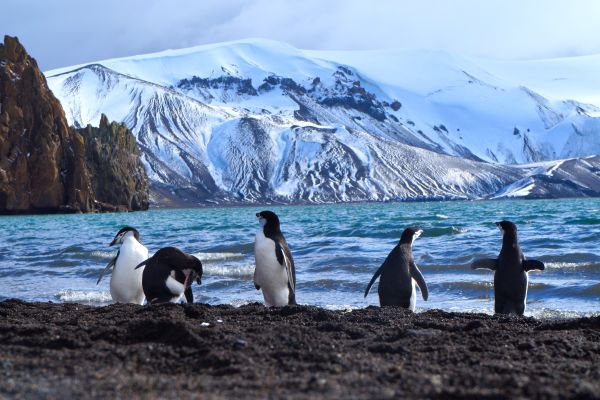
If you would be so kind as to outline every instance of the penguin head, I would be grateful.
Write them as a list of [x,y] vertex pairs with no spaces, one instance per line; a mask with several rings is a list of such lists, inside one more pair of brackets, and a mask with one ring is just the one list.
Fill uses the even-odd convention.
[[497,226],[502,233],[503,236],[508,236],[506,235],[512,236],[516,235],[517,229],[516,225],[510,221],[504,220],[503,221],[497,222],[496,223]]
[[411,244],[422,234],[423,230],[417,227],[413,226],[414,227],[409,227],[404,230],[401,237],[400,241],[401,245],[406,243]]
[[125,237],[129,234],[129,235],[133,235],[138,242],[140,238],[139,232],[134,228],[127,226],[123,228],[116,234],[116,235],[113,240],[108,246],[112,246],[118,244],[122,244]]
[[268,225],[274,228],[278,228],[280,226],[280,222],[278,216],[274,213],[270,211],[262,211],[256,214],[256,215],[259,220],[260,225],[264,228],[267,224]]
[[187,266],[187,268],[191,269],[193,271],[192,274],[192,280],[196,281],[198,285],[200,285],[203,272],[203,269],[201,261],[196,257],[192,255],[189,255]]

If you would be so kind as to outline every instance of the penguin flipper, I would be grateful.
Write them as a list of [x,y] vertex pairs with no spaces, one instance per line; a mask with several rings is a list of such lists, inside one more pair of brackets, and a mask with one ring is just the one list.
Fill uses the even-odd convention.
[[428,288],[426,283],[421,272],[413,261],[410,265],[410,270],[411,276],[416,282],[421,292],[423,298],[426,302],[428,299]]
[[545,267],[544,263],[538,260],[534,260],[528,259],[529,260],[524,260],[522,264],[525,271],[538,270],[542,271],[546,268]]
[[288,281],[288,287],[290,291],[290,298],[292,298],[292,292],[295,293],[295,268],[293,260],[289,248],[285,243],[281,244],[276,239],[275,244],[276,252],[276,256],[280,264],[284,266],[286,270]]
[[184,295],[186,299],[187,303],[193,303],[193,293],[190,285],[186,290],[185,289]]
[[116,256],[112,259],[111,260],[108,264],[103,270],[100,274],[96,284],[98,285],[100,282],[102,278],[105,273],[116,265],[116,261],[119,255],[120,251],[120,249]]
[[153,260],[153,257],[149,258],[143,261],[134,268],[135,269],[137,269],[145,265],[149,262],[151,261],[149,260]]
[[497,265],[498,261],[497,259],[476,259],[471,265],[471,269],[489,269],[494,271],[497,269]]
[[370,291],[372,286],[376,280],[381,274],[383,269],[384,263],[375,273],[368,284],[364,293],[364,298],[366,298]]

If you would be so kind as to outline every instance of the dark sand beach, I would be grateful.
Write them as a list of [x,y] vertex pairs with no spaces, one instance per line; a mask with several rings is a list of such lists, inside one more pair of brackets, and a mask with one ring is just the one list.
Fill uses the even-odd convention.
[[256,303],[242,307],[170,304],[154,306],[113,305],[104,308],[74,304],[29,303],[18,301],[0,302],[0,398],[240,398],[571,398],[600,398],[600,317],[555,321],[442,312],[435,310],[415,314],[402,309],[372,307],[351,312],[329,311],[313,307],[297,306],[270,310]]

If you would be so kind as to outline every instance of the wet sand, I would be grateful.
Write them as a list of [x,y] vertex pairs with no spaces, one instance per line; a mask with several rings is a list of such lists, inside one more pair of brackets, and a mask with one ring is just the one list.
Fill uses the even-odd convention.
[[333,398],[600,398],[600,317],[553,321],[446,312],[435,310],[414,314],[403,309],[371,307],[350,312],[329,311],[314,307],[298,306],[270,310],[257,303],[241,307],[173,304],[153,306],[117,305],[94,307],[75,304],[28,303],[19,301],[0,301],[0,398],[42,398]]

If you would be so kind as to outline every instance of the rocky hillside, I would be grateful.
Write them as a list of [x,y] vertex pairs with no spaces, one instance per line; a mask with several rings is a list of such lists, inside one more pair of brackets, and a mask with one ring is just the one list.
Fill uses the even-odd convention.
[[[98,137],[90,137],[87,130],[76,131],[69,128],[63,108],[51,91],[35,60],[29,56],[17,38],[5,36],[4,44],[0,44],[0,213],[7,214],[61,212],[86,212],[118,208],[131,210],[147,208],[147,190],[144,175],[139,173],[132,178],[133,184],[111,191],[103,188],[108,182],[118,181],[118,158],[100,157],[88,166],[86,154],[93,156]],[[106,172],[98,174],[99,169]]]
[[118,210],[145,210],[149,207],[148,190],[148,179],[143,165],[140,160],[140,153],[134,136],[124,124],[114,122],[109,123],[108,119],[103,113],[98,127],[89,126],[75,130],[85,139],[85,150],[86,164],[91,180],[97,208],[107,211]]
[[[533,82],[533,89],[503,72],[465,58],[429,52],[313,52],[296,49],[283,43],[261,40],[245,40],[104,61],[46,72],[52,89],[62,101],[70,124],[81,126],[97,122],[102,113],[128,125],[137,139],[156,203],[167,201],[180,204],[280,202],[284,203],[442,199],[469,199],[512,196],[599,196],[598,159],[582,159],[600,152],[600,107],[583,102],[591,97],[579,93],[577,98],[562,98],[552,85],[560,78],[561,88],[572,85],[578,70],[553,67],[547,72],[548,82]],[[568,158],[579,159],[577,169],[559,160]],[[570,186],[562,181],[570,176],[583,185]]]

